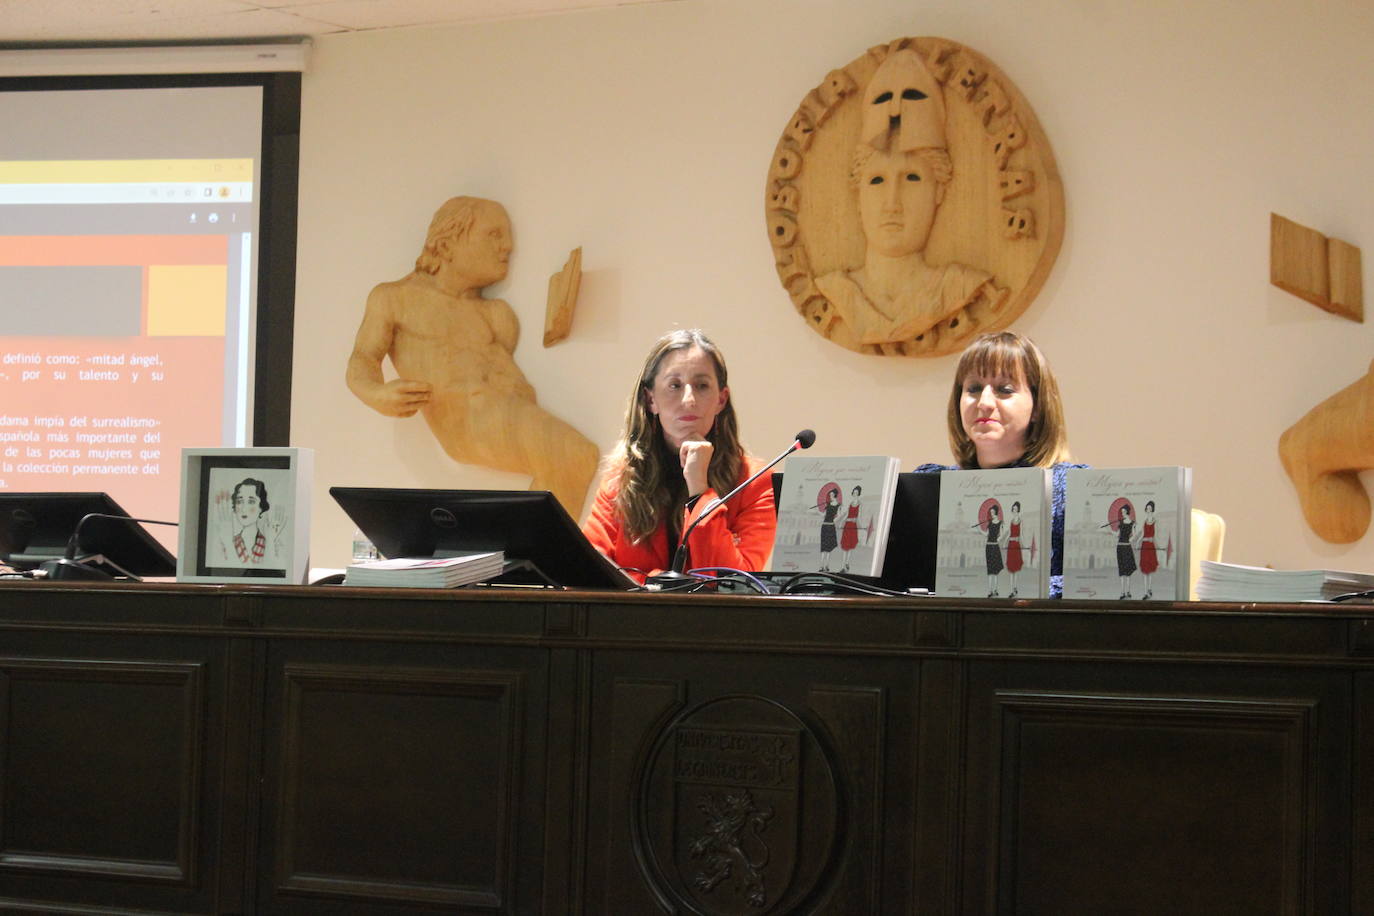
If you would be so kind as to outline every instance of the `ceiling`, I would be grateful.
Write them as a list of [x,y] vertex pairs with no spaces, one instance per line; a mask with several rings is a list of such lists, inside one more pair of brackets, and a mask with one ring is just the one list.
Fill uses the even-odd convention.
[[0,0],[0,47],[94,43],[143,42],[249,41],[541,16],[581,10],[670,0]]

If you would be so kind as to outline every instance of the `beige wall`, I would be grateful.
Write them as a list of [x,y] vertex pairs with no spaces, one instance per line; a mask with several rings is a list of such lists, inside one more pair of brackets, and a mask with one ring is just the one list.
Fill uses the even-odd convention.
[[[942,415],[954,357],[914,360],[859,356],[828,343],[805,327],[776,279],[764,226],[762,189],[773,146],[801,97],[827,73],[875,45],[903,35],[938,35],[964,43],[994,60],[1030,100],[1053,146],[1064,181],[1069,220],[1060,258],[1038,299],[1015,325],[1043,345],[1060,376],[1076,458],[1096,465],[1185,464],[1194,467],[1195,503],[1226,516],[1228,560],[1288,567],[1374,568],[1374,532],[1355,545],[1328,545],[1309,532],[1275,454],[1278,435],[1315,403],[1363,374],[1374,354],[1374,320],[1361,326],[1326,314],[1268,285],[1268,215],[1272,210],[1374,252],[1374,117],[1374,9],[1366,2],[1135,0],[686,0],[467,27],[347,35],[319,40],[304,85],[293,444],[317,449],[313,548],[316,565],[343,565],[352,527],[327,495],[329,485],[523,488],[523,478],[450,463],[419,419],[389,421],[358,403],[343,386],[343,368],[369,288],[408,273],[434,207],[455,193],[492,197],[508,207],[517,235],[510,279],[489,291],[511,302],[525,328],[516,356],[546,405],[606,449],[614,442],[633,377],[651,341],[671,326],[703,326],[727,354],[746,442],[771,457],[799,427],[813,427],[824,452],[898,454],[906,465],[948,458]],[[548,350],[540,345],[547,280],[575,245],[584,245],[584,284],[571,339]]]

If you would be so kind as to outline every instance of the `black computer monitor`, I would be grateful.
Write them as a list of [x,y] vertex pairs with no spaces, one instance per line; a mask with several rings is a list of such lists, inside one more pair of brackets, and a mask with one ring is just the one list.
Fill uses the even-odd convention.
[[502,550],[508,563],[521,560],[533,567],[547,584],[573,588],[629,589],[636,584],[592,546],[560,503],[549,491],[449,490],[333,487],[328,492],[385,558],[447,556],[469,551]]
[[880,580],[885,587],[901,590],[923,588],[933,592],[935,587],[941,473],[899,473],[883,568]]
[[[933,592],[935,584],[940,483],[941,475],[937,473],[902,472],[898,476],[882,572],[877,581],[883,587],[901,591],[913,588],[923,588]],[[772,476],[776,507],[781,493],[783,473],[775,472]]]
[[[129,518],[129,514],[105,492],[68,492],[22,493],[0,492],[0,559],[18,569],[34,569],[46,562],[65,558],[71,540],[82,520],[92,513]],[[176,564],[173,555],[138,522],[96,517],[81,523],[79,540],[74,549],[75,558],[92,557],[88,565],[111,576],[168,577],[176,575]]]

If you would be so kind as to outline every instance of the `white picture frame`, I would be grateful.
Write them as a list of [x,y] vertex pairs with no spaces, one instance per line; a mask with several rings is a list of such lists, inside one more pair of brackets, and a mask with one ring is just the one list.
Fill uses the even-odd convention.
[[182,468],[177,570],[177,582],[210,583],[302,584],[309,570],[310,497],[314,466],[312,449],[285,447],[254,447],[250,448],[184,448],[181,453]]

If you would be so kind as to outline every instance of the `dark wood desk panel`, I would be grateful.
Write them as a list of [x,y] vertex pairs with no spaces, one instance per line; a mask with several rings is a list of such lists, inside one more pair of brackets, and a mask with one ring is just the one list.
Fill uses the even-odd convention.
[[1110,912],[1116,914],[1345,912],[1343,853],[1348,844],[1344,795],[1334,788],[1347,784],[1350,745],[1341,723],[1350,721],[1349,676],[1338,672],[1249,667],[1219,670],[1215,665],[1009,662],[973,666],[968,679],[963,843],[980,851],[964,861],[964,911],[1022,913]]
[[1374,609],[1351,607],[1037,603],[210,586],[0,583],[0,907],[16,910],[41,901],[99,912],[224,913],[1121,913],[1374,913]]
[[390,913],[435,906],[474,912],[537,912],[544,884],[543,867],[549,705],[548,653],[534,648],[389,641],[381,634],[369,639],[269,639],[266,666],[262,854],[259,860],[259,898],[266,912],[319,913]]
[[[241,906],[241,879],[222,886],[220,868],[242,862],[246,772],[235,746],[248,737],[248,729],[230,724],[233,657],[246,646],[215,631],[224,603],[216,594],[129,594],[113,590],[0,589],[0,818],[0,910],[34,900],[184,913],[212,912]],[[157,628],[178,617],[192,622],[160,634]]]

